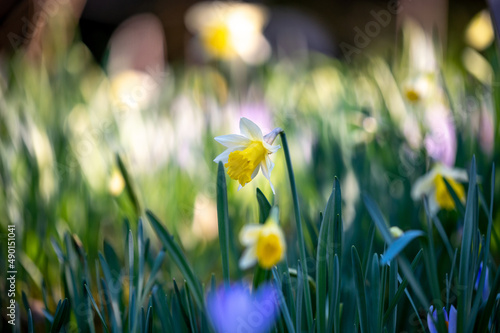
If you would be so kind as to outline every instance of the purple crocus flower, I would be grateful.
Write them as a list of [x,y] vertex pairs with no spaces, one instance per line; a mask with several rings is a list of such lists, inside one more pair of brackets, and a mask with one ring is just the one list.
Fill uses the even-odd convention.
[[[448,333],[456,333],[457,329],[457,311],[452,304],[450,308],[449,314],[443,306],[443,310],[445,319],[448,329]],[[428,314],[427,315],[427,323],[430,333],[437,333],[438,331],[435,326],[434,322],[438,322],[437,312],[432,305]],[[433,314],[431,319],[431,312]]]
[[[489,278],[489,270],[487,266],[486,267],[484,273],[485,273],[484,288],[483,287],[482,298],[483,302],[486,302],[489,296],[490,291]],[[483,263],[481,261],[480,265],[475,284],[474,288],[476,291],[479,287],[480,280],[482,272],[483,267]]]
[[251,294],[248,288],[241,284],[237,284],[227,287],[221,286],[215,294],[209,295],[207,299],[207,310],[217,333],[254,333],[267,332],[272,326],[278,314],[277,297],[276,291],[272,286],[267,284],[262,286],[255,292]]

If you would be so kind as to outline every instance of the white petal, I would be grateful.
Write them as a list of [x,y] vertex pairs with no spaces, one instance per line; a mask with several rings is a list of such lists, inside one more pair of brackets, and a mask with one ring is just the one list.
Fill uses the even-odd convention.
[[450,168],[443,166],[440,169],[440,173],[443,177],[448,178],[450,178],[456,181],[463,182],[467,182],[468,180],[468,174],[466,170],[457,168]]
[[275,193],[274,187],[273,185],[270,178],[271,178],[271,172],[274,167],[274,164],[268,156],[266,156],[265,161],[261,162],[260,167],[261,165],[263,175],[267,178],[270,184],[270,185],[274,195]]
[[246,224],[241,230],[239,234],[239,239],[242,245],[247,246],[249,246],[257,242],[258,237],[263,227],[263,225],[259,224]]
[[263,142],[264,147],[268,150],[269,153],[274,153],[278,151],[281,147],[280,145],[271,145],[264,141]]
[[434,188],[434,179],[437,173],[436,169],[434,169],[429,172],[416,180],[412,187],[411,195],[413,199],[413,200],[418,201],[416,200],[421,200],[422,195],[426,194],[428,195]]
[[242,256],[239,261],[239,268],[243,270],[248,268],[252,266],[257,262],[256,251],[255,247],[251,247],[247,248],[242,255]]
[[234,151],[240,150],[244,150],[245,148],[245,146],[237,146],[226,149],[223,153],[222,153],[215,158],[214,161],[215,163],[219,163],[219,161],[223,162],[224,164],[228,162],[229,154]]
[[242,117],[240,120],[240,129],[241,133],[247,137],[252,140],[258,141],[262,141],[263,139],[263,135],[261,129],[254,123],[250,120],[246,118]]
[[250,145],[251,140],[244,136],[236,134],[229,134],[231,135],[226,135],[215,137],[214,139],[218,142],[227,147],[242,146],[246,146]]

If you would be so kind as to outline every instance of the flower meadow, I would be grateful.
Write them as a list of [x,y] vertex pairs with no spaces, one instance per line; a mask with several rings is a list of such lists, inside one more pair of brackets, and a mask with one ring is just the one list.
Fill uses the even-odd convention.
[[500,332],[500,184],[496,165],[500,162],[500,93],[496,77],[500,74],[499,50],[488,10],[479,12],[467,27],[465,42],[452,38],[445,54],[435,38],[410,19],[401,25],[399,44],[389,55],[385,47],[364,50],[351,62],[309,50],[293,55],[278,55],[263,33],[268,19],[265,6],[246,3],[201,2],[188,9],[184,20],[196,52],[191,63],[154,63],[141,70],[123,66],[137,55],[117,52],[127,43],[113,35],[106,60],[98,64],[76,31],[74,22],[60,9],[45,26],[40,49],[23,48],[0,60],[0,279],[1,332],[209,332],[220,333],[259,332]]

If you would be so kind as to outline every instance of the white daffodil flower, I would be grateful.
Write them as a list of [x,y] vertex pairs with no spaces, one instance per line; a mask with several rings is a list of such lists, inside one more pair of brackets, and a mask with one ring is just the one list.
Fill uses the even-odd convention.
[[277,210],[274,208],[265,224],[251,224],[244,226],[240,232],[239,237],[240,241],[246,248],[239,262],[240,269],[246,269],[258,263],[261,268],[270,269],[284,258],[286,251],[286,244],[284,234],[277,221]]
[[272,145],[276,137],[282,130],[278,127],[264,137],[261,130],[255,123],[246,118],[241,118],[240,123],[240,130],[243,135],[233,134],[215,137],[215,140],[228,148],[213,160],[217,163],[223,162],[227,170],[228,175],[233,179],[238,181],[240,185],[240,189],[252,180],[258,173],[261,168],[263,175],[268,179],[274,194],[274,188],[270,180],[271,174],[274,164],[270,159],[269,155],[276,152],[280,147],[279,145]]
[[413,186],[411,195],[414,200],[420,200],[424,194],[429,198],[429,208],[431,215],[435,215],[440,209],[450,210],[455,208],[455,203],[445,184],[443,178],[445,178],[451,186],[454,191],[462,202],[465,202],[465,197],[466,195],[464,187],[460,182],[468,182],[468,176],[466,170],[455,168],[450,168],[442,164],[437,164],[428,173],[416,180]]

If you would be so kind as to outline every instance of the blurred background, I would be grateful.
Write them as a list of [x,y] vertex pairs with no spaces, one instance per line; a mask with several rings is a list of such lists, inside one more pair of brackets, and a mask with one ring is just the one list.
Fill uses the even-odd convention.
[[[363,245],[371,222],[359,198],[363,191],[374,197],[391,224],[404,229],[422,229],[422,206],[410,198],[412,184],[436,163],[467,169],[475,153],[484,193],[490,193],[491,162],[499,162],[499,95],[496,77],[499,67],[495,25],[496,2],[468,1],[306,1],[216,2],[132,0],[45,0],[1,0],[0,11],[0,227],[3,242],[8,224],[16,224],[20,286],[41,309],[42,285],[49,285],[51,305],[63,295],[57,255],[53,248],[68,231],[94,262],[105,241],[114,247],[120,261],[124,263],[127,229],[136,231],[138,219],[146,207],[158,215],[183,246],[202,282],[209,282],[211,272],[220,273],[215,191],[216,157],[224,148],[213,140],[215,136],[238,132],[239,117],[250,118],[266,132],[280,126],[287,132],[309,243],[314,243],[319,213],[324,207],[336,175],[342,183],[346,244]],[[272,157],[276,165],[272,176],[276,196],[261,174],[238,193],[236,181],[228,181],[231,232],[236,236],[242,225],[258,221],[255,193],[257,187],[281,207],[281,216],[290,248],[297,248],[285,163],[282,150]],[[459,242],[460,229],[455,211],[439,212],[444,228]],[[236,264],[242,249],[235,236],[231,241],[233,274],[243,277]],[[499,263],[499,231],[494,231],[491,249]],[[168,263],[170,277],[165,275],[165,285],[179,273]],[[6,250],[2,245],[0,263],[3,268]],[[499,215],[494,211],[494,229],[499,227]],[[289,262],[296,262],[297,252],[291,251]],[[153,241],[151,253],[157,253],[160,246]],[[497,208],[499,187],[495,188]],[[153,234],[145,222],[146,233]]]

